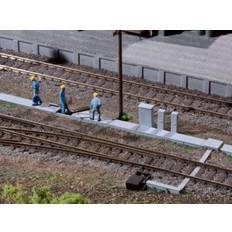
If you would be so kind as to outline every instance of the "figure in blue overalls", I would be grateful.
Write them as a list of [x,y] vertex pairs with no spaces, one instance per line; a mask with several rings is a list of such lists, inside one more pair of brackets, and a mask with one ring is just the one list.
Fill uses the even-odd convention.
[[93,93],[93,97],[90,104],[90,112],[91,114],[90,119],[93,120],[94,120],[95,114],[97,111],[98,115],[98,121],[101,121],[101,114],[100,109],[102,104],[101,103],[100,97],[99,99],[97,92]]
[[31,105],[36,106],[43,104],[42,103],[42,101],[39,95],[39,94],[41,79],[36,80],[36,78],[34,74],[33,73],[31,77],[30,78],[30,79],[32,82],[33,95],[32,100],[33,104]]
[[57,111],[64,114],[71,114],[71,113],[68,107],[65,95],[65,85],[61,85],[60,88],[59,96],[60,110]]

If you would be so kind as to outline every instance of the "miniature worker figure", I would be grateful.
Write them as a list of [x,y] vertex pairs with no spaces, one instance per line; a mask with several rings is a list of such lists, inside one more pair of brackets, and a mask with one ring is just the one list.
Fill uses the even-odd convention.
[[30,78],[30,79],[32,82],[33,96],[32,100],[33,104],[31,105],[36,106],[43,104],[42,103],[42,101],[39,95],[40,88],[41,78],[38,78],[38,80],[34,74],[32,74]]
[[60,109],[61,107],[60,111],[57,111],[62,113],[65,114],[71,114],[71,113],[68,107],[65,94],[65,85],[61,85],[60,88],[59,97]]
[[99,97],[98,98],[98,93],[94,92],[96,93],[93,93],[93,97],[90,104],[90,115],[91,113],[90,119],[93,120],[94,120],[95,116],[96,111],[98,114],[98,121],[101,121],[101,114],[100,110],[102,103],[101,105],[101,101]]

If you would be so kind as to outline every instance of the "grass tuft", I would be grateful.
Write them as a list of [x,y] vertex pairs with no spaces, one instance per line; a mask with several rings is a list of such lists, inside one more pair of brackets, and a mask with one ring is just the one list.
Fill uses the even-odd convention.
[[3,102],[0,101],[0,110],[4,110],[2,109],[6,110],[7,109],[11,109],[16,107],[16,104],[9,103]]

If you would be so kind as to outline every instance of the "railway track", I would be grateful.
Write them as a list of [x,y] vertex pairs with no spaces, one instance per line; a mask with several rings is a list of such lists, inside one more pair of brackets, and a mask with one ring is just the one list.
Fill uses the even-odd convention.
[[[232,118],[232,109],[231,111],[232,101],[214,97],[194,94],[184,91],[175,90],[164,87],[127,80],[124,80],[124,94],[128,99],[132,99],[169,107],[184,111],[191,111],[203,114],[214,116],[231,120]],[[12,72],[28,75],[33,73],[47,80],[65,83],[76,86],[86,88],[104,93],[108,93],[114,95],[118,95],[118,79],[114,77],[100,74],[84,70],[67,67],[48,63],[40,61],[2,53],[0,53],[0,63],[1,61],[0,69]],[[40,72],[36,71],[39,65],[40,69]]]
[[[195,160],[159,151],[140,148],[96,137],[73,131],[66,130],[62,128],[53,127],[48,125],[1,114],[0,115],[1,124],[0,129],[0,144],[9,146],[18,147],[34,148],[39,150],[60,151],[70,154],[81,156],[85,156],[100,160],[132,166],[144,170],[167,173],[179,178],[186,177],[194,180],[232,189],[232,170],[221,166],[205,163],[201,163]],[[202,171],[200,176],[194,177],[189,175],[196,166],[200,166]],[[204,172],[209,174],[210,178],[204,176]]]

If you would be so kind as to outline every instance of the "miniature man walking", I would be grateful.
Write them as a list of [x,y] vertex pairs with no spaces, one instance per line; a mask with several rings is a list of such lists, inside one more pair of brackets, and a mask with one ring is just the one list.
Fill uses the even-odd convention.
[[32,100],[33,104],[31,105],[36,106],[43,104],[42,103],[42,101],[39,95],[40,88],[41,78],[37,78],[39,79],[37,80],[35,75],[33,73],[30,78],[30,79],[32,82],[33,96]]
[[94,120],[95,116],[96,111],[98,114],[98,121],[101,121],[101,114],[100,109],[102,104],[101,103],[100,97],[99,99],[97,92],[93,93],[93,97],[90,104],[90,108],[91,114],[90,119],[93,120]]
[[60,112],[63,114],[71,114],[71,113],[68,107],[65,94],[65,85],[61,85],[60,88],[59,96],[60,110],[57,111]]

